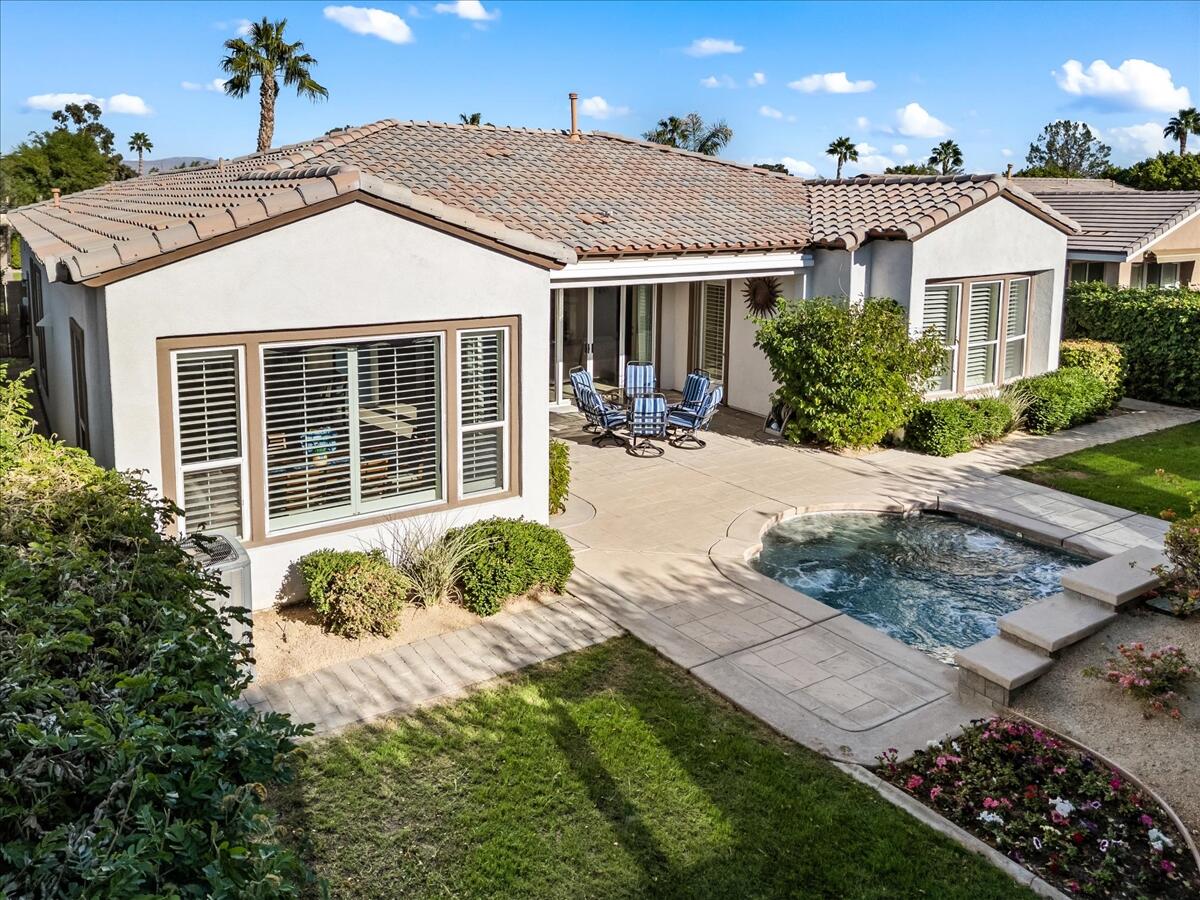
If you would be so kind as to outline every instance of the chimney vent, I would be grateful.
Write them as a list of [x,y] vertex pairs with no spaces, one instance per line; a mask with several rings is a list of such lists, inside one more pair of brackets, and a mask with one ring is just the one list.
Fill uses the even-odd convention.
[[57,187],[53,187],[51,190],[52,194],[53,202],[54,207],[60,207],[60,201],[61,189]]
[[578,110],[577,108],[578,94],[574,92],[569,93],[570,107],[570,117],[571,121],[570,140],[573,142],[579,142],[583,139],[578,127]]
[[1011,180],[1013,171],[1013,165],[1010,161],[1007,166],[1006,174],[1006,178]]
[[223,157],[218,157],[218,172],[223,174],[225,167],[225,161]]

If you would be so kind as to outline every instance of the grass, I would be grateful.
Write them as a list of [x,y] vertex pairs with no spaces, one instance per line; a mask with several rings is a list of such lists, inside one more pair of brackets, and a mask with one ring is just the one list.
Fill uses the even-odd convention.
[[[1187,514],[1189,506],[1189,492],[1200,503],[1200,422],[1175,427],[1140,437],[1127,439],[1035,463],[1006,473],[1030,481],[1066,492],[1155,517],[1168,508],[1181,515]],[[1155,473],[1160,469],[1167,473],[1167,478]]]
[[988,898],[1032,896],[994,868],[895,808],[818,756],[766,729],[632,638],[621,638],[536,667],[509,683],[403,718],[356,729],[310,746],[298,781],[271,797],[286,830],[335,897],[671,897]]

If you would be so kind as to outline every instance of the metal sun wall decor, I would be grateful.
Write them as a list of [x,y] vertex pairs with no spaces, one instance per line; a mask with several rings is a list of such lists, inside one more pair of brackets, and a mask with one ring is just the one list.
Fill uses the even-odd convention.
[[772,318],[776,314],[778,302],[781,295],[780,280],[772,276],[750,278],[746,280],[743,290],[744,303],[751,315],[761,318]]

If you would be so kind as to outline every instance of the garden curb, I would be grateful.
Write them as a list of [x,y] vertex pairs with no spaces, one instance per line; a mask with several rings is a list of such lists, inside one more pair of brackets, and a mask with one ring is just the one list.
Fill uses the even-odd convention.
[[832,764],[859,782],[872,788],[886,800],[973,853],[982,856],[1018,883],[1030,889],[1040,896],[1057,900],[1070,900],[1067,896],[1040,877],[898,788],[882,779],[863,766],[830,760]]

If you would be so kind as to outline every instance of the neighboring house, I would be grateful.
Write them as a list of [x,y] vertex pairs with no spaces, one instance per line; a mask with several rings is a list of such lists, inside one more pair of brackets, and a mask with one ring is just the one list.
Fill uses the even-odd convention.
[[[1015,183],[1081,225],[1083,232],[1068,238],[1068,281],[1099,281],[1123,287],[1172,286],[1200,284],[1200,191],[1139,191],[1124,186],[1102,187],[1109,182],[1093,179],[1050,179],[1014,178]],[[1093,186],[1080,189],[1083,182]]]
[[654,360],[664,389],[679,389],[690,369],[703,367],[724,383],[732,407],[767,413],[774,384],[744,311],[742,292],[751,278],[774,277],[786,297],[891,295],[907,310],[914,331],[934,323],[944,331],[952,368],[939,388],[947,392],[983,389],[1056,367],[1069,220],[998,176],[888,177],[811,182],[618,136],[386,120],[306,143],[196,169],[121,182],[18,210],[10,218],[24,239],[38,379],[52,429],[110,466],[138,470],[186,509],[182,529],[233,528],[250,547],[256,608],[287,594],[294,560],[321,546],[357,547],[398,518],[437,515],[457,522],[495,514],[546,520],[548,410],[570,401],[568,372],[585,365],[600,383],[619,384],[626,359]]

